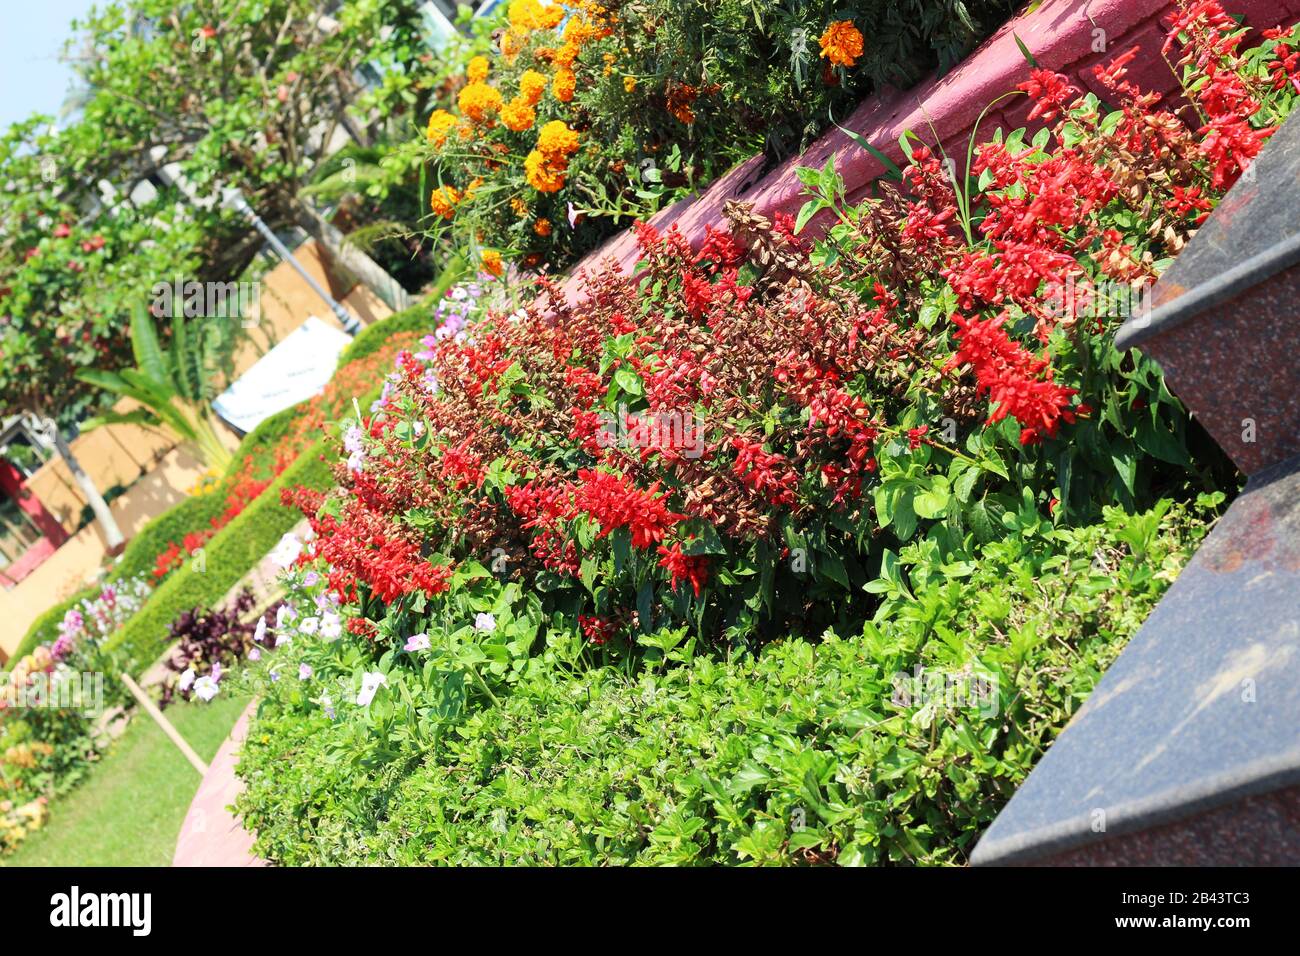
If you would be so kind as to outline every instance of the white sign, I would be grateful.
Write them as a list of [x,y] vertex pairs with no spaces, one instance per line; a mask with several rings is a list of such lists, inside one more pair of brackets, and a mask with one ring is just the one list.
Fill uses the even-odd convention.
[[245,434],[272,414],[319,394],[332,377],[340,353],[351,341],[347,334],[312,316],[266,354],[213,402],[213,407],[219,416]]

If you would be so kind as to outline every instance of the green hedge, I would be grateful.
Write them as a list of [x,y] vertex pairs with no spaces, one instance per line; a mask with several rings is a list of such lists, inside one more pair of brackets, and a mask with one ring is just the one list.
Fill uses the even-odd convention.
[[157,557],[171,542],[179,543],[189,533],[209,528],[213,519],[221,515],[226,510],[226,494],[224,486],[220,486],[205,494],[188,497],[152,520],[133,538],[108,576],[110,581],[124,580],[143,574],[151,574]]
[[281,441],[290,431],[295,420],[304,413],[307,402],[303,402],[269,416],[247,433],[234,453],[226,478],[230,478],[240,471],[246,458],[254,458],[254,475],[269,475],[275,462],[275,456]]
[[[539,667],[504,695],[499,705],[477,707],[445,729],[432,748],[404,740],[408,699],[386,689],[367,712],[350,703],[357,680],[336,682],[318,666],[314,693],[329,690],[338,712],[327,716],[293,681],[255,681],[265,695],[238,770],[248,786],[237,807],[257,836],[258,855],[282,864],[608,865],[613,864],[960,864],[1185,564],[1208,528],[1204,511],[1165,503],[1145,515],[1107,509],[1103,524],[1066,531],[1042,523],[988,543],[962,568],[937,563],[922,544],[899,556],[898,578],[912,589],[854,637],[774,642],[757,659],[698,656],[687,663],[630,675],[617,665],[573,672],[568,665]],[[917,670],[944,678],[944,687],[910,687],[897,679]],[[313,648],[295,645],[276,653],[273,665],[283,672]],[[967,668],[993,681],[985,690],[960,682]],[[358,672],[375,666],[363,655],[343,659]]]
[[238,516],[212,538],[204,548],[205,570],[195,570],[191,561],[163,582],[142,609],[110,642],[110,647],[122,649],[131,668],[150,665],[166,646],[170,624],[181,612],[200,606],[209,607],[216,603],[273,548],[278,539],[302,518],[296,510],[281,504],[280,490],[300,485],[325,490],[332,482],[329,464],[320,459],[325,446],[319,442],[311,446]]

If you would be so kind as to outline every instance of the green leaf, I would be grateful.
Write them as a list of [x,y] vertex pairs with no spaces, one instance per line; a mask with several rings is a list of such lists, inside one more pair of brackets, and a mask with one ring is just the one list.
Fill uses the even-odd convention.
[[1035,58],[1026,45],[1017,34],[1013,33],[1014,39],[1022,54],[1031,67],[1037,68],[1038,64]]
[[863,136],[844,127],[834,124],[857,145],[870,153],[884,168],[887,174],[886,178],[899,182],[903,180],[902,169],[879,149],[868,142]]
[[[159,345],[153,320],[143,300],[137,300],[133,306],[130,324],[130,330],[133,352],[137,366],[147,377],[157,382],[169,382],[171,378],[165,356]],[[182,307],[174,303],[174,308]]]

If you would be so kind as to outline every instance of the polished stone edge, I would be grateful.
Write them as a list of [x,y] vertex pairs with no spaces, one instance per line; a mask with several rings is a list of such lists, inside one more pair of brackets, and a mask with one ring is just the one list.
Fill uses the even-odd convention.
[[1031,863],[1069,851],[1100,844],[1110,839],[1179,822],[1249,797],[1263,795],[1300,784],[1300,751],[1234,771],[1231,775],[1205,778],[1195,783],[1120,806],[1107,813],[1107,830],[1103,833],[1094,832],[1086,815],[1034,830],[1019,833],[992,843],[983,838],[973,851],[970,862],[975,866],[998,866]]
[[1122,326],[1115,338],[1115,347],[1121,351],[1134,347],[1183,324],[1211,308],[1229,300],[1300,262],[1300,232],[1186,292],[1178,298],[1155,309],[1148,316],[1131,319]]
[[[1300,785],[1300,746],[1287,753],[1235,768],[1229,773],[1208,777],[1138,800],[1119,804],[1108,811],[1106,833],[1094,832],[1087,814],[1026,830],[1019,830],[1000,838],[993,831],[1001,824],[1014,826],[1014,807],[1010,802],[985,832],[971,854],[973,866],[1019,865],[1039,861],[1082,848],[1104,844],[1107,840],[1161,826],[1175,824],[1244,799]],[[1249,495],[1300,471],[1300,455],[1270,466],[1253,475],[1229,511]],[[1182,600],[1177,581],[1161,601]],[[1204,551],[1214,534],[1227,524],[1225,515],[1197,551]],[[1121,655],[1142,639],[1141,629]],[[1032,772],[1041,773],[1038,765]]]

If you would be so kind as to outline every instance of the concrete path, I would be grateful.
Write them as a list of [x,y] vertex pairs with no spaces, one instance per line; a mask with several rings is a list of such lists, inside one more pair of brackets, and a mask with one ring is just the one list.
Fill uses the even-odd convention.
[[252,853],[253,835],[244,830],[237,818],[226,808],[234,803],[243,786],[234,773],[240,748],[256,703],[252,702],[241,715],[228,738],[220,747],[190,806],[180,833],[172,865],[180,867],[258,867],[268,865]]

